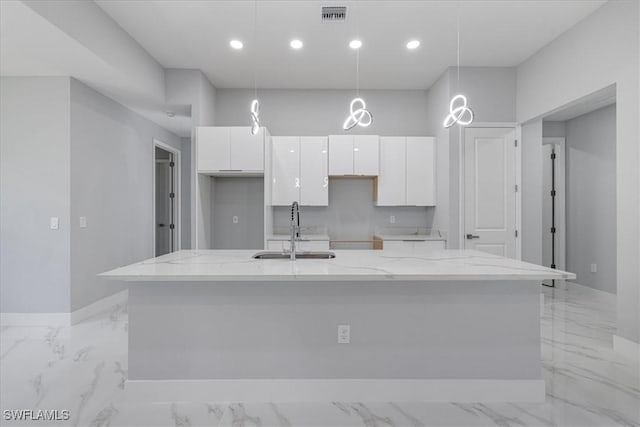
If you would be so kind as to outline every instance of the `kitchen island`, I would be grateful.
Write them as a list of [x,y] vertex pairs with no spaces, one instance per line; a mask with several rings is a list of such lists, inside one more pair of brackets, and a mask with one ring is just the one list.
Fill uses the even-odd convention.
[[152,401],[485,401],[543,401],[545,392],[540,359],[540,281],[546,279],[573,279],[573,274],[476,251],[450,250],[415,252],[337,250],[335,259],[310,259],[291,261],[287,259],[253,260],[254,251],[185,250],[102,273],[102,277],[129,282],[129,377],[125,388],[134,398]]

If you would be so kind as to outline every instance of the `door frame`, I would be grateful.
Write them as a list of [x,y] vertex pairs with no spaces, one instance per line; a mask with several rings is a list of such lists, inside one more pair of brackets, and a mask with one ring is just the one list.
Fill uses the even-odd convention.
[[174,169],[174,183],[175,201],[174,205],[175,233],[175,243],[174,251],[182,250],[181,239],[181,154],[181,150],[175,148],[153,137],[152,152],[152,240],[152,254],[156,256],[156,171],[156,147],[160,148],[173,154],[175,166]]
[[556,262],[556,268],[560,270],[566,270],[566,233],[567,229],[566,206],[566,144],[566,137],[543,137],[543,145],[549,145],[554,144],[560,147],[560,161],[556,163],[556,188],[561,188],[560,192],[562,196],[557,199],[556,210],[556,224],[559,224],[558,243],[557,251],[558,255],[558,262]]
[[459,139],[460,146],[459,167],[460,172],[459,187],[459,246],[463,250],[465,246],[465,215],[466,211],[465,196],[465,151],[466,129],[481,128],[506,128],[514,130],[517,143],[515,147],[515,180],[518,190],[515,195],[515,226],[518,234],[515,240],[515,245],[516,259],[522,260],[522,212],[521,208],[522,202],[522,176],[521,172],[522,166],[522,130],[520,124],[513,122],[474,122],[470,125],[464,127]]

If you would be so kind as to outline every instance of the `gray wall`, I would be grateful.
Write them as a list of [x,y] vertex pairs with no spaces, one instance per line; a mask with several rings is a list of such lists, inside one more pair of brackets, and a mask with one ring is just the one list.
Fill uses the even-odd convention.
[[543,199],[542,190],[543,186],[542,175],[542,151],[543,125],[541,119],[522,125],[522,183],[521,195],[522,227],[521,235],[522,249],[522,260],[542,265],[542,207]]
[[[70,232],[70,142],[69,78],[63,77],[30,78],[14,77],[1,77],[0,82],[0,192],[1,196],[0,211],[0,308],[2,312],[68,312],[70,307]],[[59,230],[49,229],[49,217],[59,217]]]
[[[325,226],[331,239],[344,240],[371,240],[376,227],[408,226],[425,227],[432,227],[434,207],[376,207],[373,198],[373,179],[331,178],[329,188],[329,207],[319,207],[301,206],[301,226],[308,227]],[[274,226],[280,228],[287,228],[290,223],[290,207],[274,207]],[[389,215],[396,215],[396,224],[389,224]],[[335,249],[349,248],[353,246],[339,245]],[[370,245],[364,245],[365,249]]]
[[543,121],[543,137],[566,137],[566,122],[562,121],[558,122],[559,121]]
[[[268,128],[272,135],[282,136],[343,134],[342,125],[349,112],[349,103],[355,96],[355,90],[258,90],[261,110],[261,123]],[[371,127],[354,129],[349,133],[412,136],[422,136],[429,135],[425,119],[427,110],[426,91],[390,90],[362,90],[361,94],[375,119]],[[216,89],[216,126],[249,126],[249,107],[255,93],[250,89]]]
[[[576,273],[578,283],[609,292],[616,293],[616,252],[616,141],[616,105],[608,107],[589,113],[566,122],[567,192],[566,208],[567,212],[567,267],[569,271]],[[597,264],[597,273],[591,273],[589,266],[593,263]]]
[[[262,249],[264,245],[264,181],[263,177],[255,178],[244,177],[240,178],[221,178],[209,178],[215,180],[211,197],[212,203],[212,214],[213,220],[212,233],[216,233],[211,237],[212,249]],[[238,223],[233,224],[233,216],[238,216]]]
[[[73,78],[71,84],[71,309],[76,310],[99,299],[124,289],[124,285],[99,279],[97,273],[153,256],[152,189],[153,164],[153,138],[157,139],[176,148],[181,149],[181,139]],[[80,215],[87,218],[88,228],[79,228],[78,222]]]

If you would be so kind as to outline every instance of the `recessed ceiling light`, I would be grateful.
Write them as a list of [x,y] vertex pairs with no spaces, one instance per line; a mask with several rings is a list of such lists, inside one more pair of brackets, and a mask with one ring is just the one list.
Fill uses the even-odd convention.
[[229,43],[232,48],[238,50],[243,48],[243,43],[239,40],[231,40],[230,43]]
[[355,40],[350,41],[349,46],[350,48],[354,49],[358,49],[362,46],[362,42],[359,40],[355,39]]
[[291,48],[296,49],[300,49],[303,47],[303,43],[302,41],[298,39],[295,39],[290,42],[290,44]]
[[418,48],[420,45],[420,41],[416,40],[410,40],[406,45],[407,48],[411,50]]

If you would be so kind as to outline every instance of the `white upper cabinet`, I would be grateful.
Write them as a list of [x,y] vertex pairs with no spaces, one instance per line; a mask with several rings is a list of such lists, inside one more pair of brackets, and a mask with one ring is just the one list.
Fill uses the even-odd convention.
[[230,127],[231,163],[231,169],[243,171],[260,171],[264,170],[264,128],[260,128],[259,132],[255,135],[252,135],[249,127]]
[[300,137],[278,137],[274,136],[272,139],[272,205],[279,206],[289,205],[294,201],[299,201],[300,193]]
[[379,172],[379,137],[376,135],[355,135],[353,143],[353,174],[358,175],[377,176]]
[[377,205],[382,206],[397,206],[406,205],[406,137],[380,137],[380,168],[377,186]]
[[262,127],[257,135],[251,135],[249,127],[197,127],[196,132],[197,154],[197,170],[201,173],[222,173],[245,172],[260,173],[264,172],[264,151],[265,131]]
[[328,146],[327,137],[272,137],[272,193],[271,204],[275,206],[284,206],[289,205],[294,201],[298,201],[300,205],[313,206],[328,206]]
[[329,138],[329,175],[349,175],[353,174],[354,151],[353,150],[353,135],[331,135]]
[[299,201],[301,205],[312,206],[328,206],[328,137],[300,137],[300,197]]
[[334,176],[354,175],[373,176],[377,176],[379,169],[379,137],[376,135],[329,135],[329,175]]
[[226,127],[196,127],[197,154],[197,171],[218,171],[231,169],[230,128]]
[[435,190],[435,139],[431,137],[380,137],[380,173],[378,179],[377,205],[382,206],[436,206]]
[[425,206],[433,206],[436,204],[435,183],[435,138],[431,137],[406,137],[406,169],[407,173],[406,184],[406,205]]

